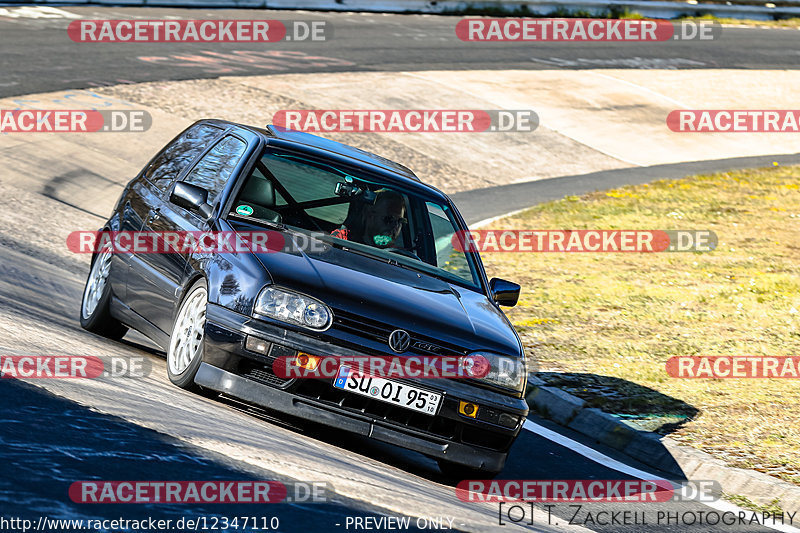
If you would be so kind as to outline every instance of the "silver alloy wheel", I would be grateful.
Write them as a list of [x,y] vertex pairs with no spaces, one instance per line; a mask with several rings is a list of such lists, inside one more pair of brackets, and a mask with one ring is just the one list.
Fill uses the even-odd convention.
[[188,296],[182,305],[173,328],[167,358],[167,362],[172,375],[178,375],[184,372],[201,351],[206,316],[207,292],[204,287],[198,287]]
[[83,319],[88,319],[95,311],[99,302],[102,297],[106,287],[111,266],[112,253],[112,249],[109,245],[101,251],[94,263],[87,281],[87,285],[84,291],[83,300],[81,310]]

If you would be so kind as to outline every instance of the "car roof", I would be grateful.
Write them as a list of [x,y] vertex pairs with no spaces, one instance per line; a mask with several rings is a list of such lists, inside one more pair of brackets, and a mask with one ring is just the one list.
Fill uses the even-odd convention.
[[378,155],[352,146],[311,134],[279,127],[272,125],[268,125],[265,131],[277,138],[295,143],[317,148],[353,159],[388,170],[414,180],[420,181],[418,177],[408,168],[400,164]]
[[269,124],[264,128],[255,127],[218,119],[206,119],[197,122],[204,122],[224,126],[242,128],[260,135],[270,145],[299,150],[307,153],[353,166],[382,175],[402,185],[431,194],[449,202],[448,196],[432,185],[424,183],[408,168],[403,165],[373,153],[351,146],[311,134],[287,129]]

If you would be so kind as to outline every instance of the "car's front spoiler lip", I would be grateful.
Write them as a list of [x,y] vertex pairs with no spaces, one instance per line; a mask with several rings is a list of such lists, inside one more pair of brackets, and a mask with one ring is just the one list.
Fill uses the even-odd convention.
[[292,393],[257,383],[206,363],[201,363],[194,382],[203,387],[269,408],[315,422],[336,427],[425,454],[472,467],[499,472],[503,468],[507,454],[490,450],[478,449],[472,446],[424,435],[416,436],[412,429],[399,431],[387,425],[383,425],[367,416],[360,415],[309,401]]
[[[304,334],[278,327],[245,315],[240,314],[222,306],[209,303],[206,316],[208,322],[232,331],[236,331],[246,335],[252,335],[305,352],[324,354],[330,353],[332,345]],[[440,391],[465,400],[526,417],[528,413],[528,407],[525,399],[513,397],[458,381],[446,379],[429,379],[407,378],[400,381],[415,383],[424,388],[434,388]],[[362,357],[366,354],[345,347],[335,346],[337,354],[343,356]]]

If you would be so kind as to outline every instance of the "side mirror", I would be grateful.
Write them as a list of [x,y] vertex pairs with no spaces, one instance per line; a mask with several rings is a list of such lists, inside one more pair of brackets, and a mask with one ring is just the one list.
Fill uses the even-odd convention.
[[490,290],[493,300],[499,305],[512,307],[516,305],[518,301],[521,288],[518,284],[498,278],[492,278],[490,281]]
[[183,182],[177,182],[174,187],[170,196],[170,201],[175,204],[186,209],[198,212],[206,220],[210,219],[213,210],[212,206],[208,204],[208,191],[197,186]]

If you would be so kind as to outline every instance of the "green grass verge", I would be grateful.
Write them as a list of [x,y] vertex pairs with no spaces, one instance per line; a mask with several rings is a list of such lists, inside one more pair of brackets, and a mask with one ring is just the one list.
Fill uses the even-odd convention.
[[800,18],[787,18],[763,21],[757,20],[741,19],[722,17],[718,17],[708,14],[701,16],[685,16],[679,18],[682,20],[697,22],[712,21],[727,25],[733,25],[750,26],[772,28],[788,28],[793,29],[800,28]]
[[[612,7],[593,12],[585,10],[573,10],[563,7],[551,11],[547,13],[539,13],[525,5],[510,8],[501,6],[491,7],[480,7],[468,6],[464,8],[444,10],[440,15],[459,16],[507,17],[556,18],[594,18],[617,19],[646,19],[650,18],[624,7]],[[672,20],[700,22],[714,21],[721,24],[775,28],[800,28],[800,18],[783,18],[779,16],[772,20],[765,21],[724,17],[718,17],[712,14],[695,15],[683,14]]]
[[767,505],[760,505],[753,502],[751,500],[744,496],[732,494],[723,494],[723,498],[731,502],[744,509],[762,513],[769,513],[770,515],[777,516],[782,514],[783,510],[778,499],[774,499]]
[[710,229],[719,237],[719,248],[709,253],[616,254],[612,253],[482,253],[489,274],[519,282],[524,287],[518,306],[507,311],[530,355],[536,358],[544,375],[563,376],[571,390],[596,399],[598,390],[608,393],[609,400],[601,398],[594,405],[610,411],[649,417],[677,417],[678,422],[668,428],[678,441],[703,449],[733,465],[766,472],[800,484],[800,380],[697,380],[669,378],[664,369],[668,357],[689,355],[800,356],[800,167],[778,167],[692,177],[629,187],[546,203],[490,226],[499,229]]

